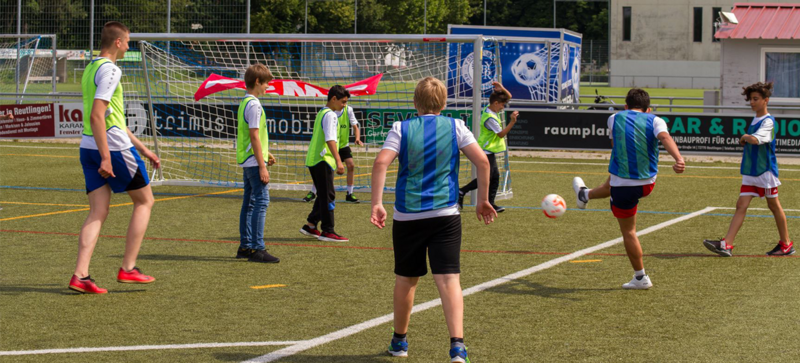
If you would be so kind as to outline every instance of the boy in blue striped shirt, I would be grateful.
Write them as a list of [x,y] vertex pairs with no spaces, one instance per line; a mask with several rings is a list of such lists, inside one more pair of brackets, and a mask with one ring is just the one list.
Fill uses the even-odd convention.
[[629,282],[621,286],[626,289],[650,289],[652,283],[644,270],[641,245],[636,234],[636,215],[639,199],[648,196],[653,190],[658,171],[659,141],[675,161],[672,169],[677,173],[682,173],[685,168],[684,161],[674,141],[669,134],[666,121],[648,112],[650,103],[649,94],[642,89],[632,88],[626,96],[626,110],[612,115],[608,120],[608,126],[612,143],[612,152],[609,167],[610,176],[604,184],[594,189],[588,189],[580,177],[573,178],[573,188],[576,194],[578,207],[584,209],[590,199],[611,198],[611,209],[619,224],[627,254],[634,270],[634,278]]
[[374,163],[372,179],[372,208],[371,223],[382,229],[385,225],[387,213],[382,204],[383,192],[388,167],[396,157],[399,161],[393,229],[392,227],[396,278],[394,290],[394,334],[388,350],[392,356],[408,356],[408,344],[406,338],[416,287],[420,277],[427,274],[426,253],[429,257],[431,270],[442,300],[442,305],[450,336],[450,362],[468,362],[463,331],[463,298],[460,282],[461,220],[457,203],[458,193],[459,149],[478,168],[478,202],[476,206],[477,218],[487,224],[491,223],[497,215],[488,200],[490,162],[462,120],[439,115],[446,105],[447,89],[441,81],[429,76],[417,84],[413,101],[420,116],[394,123]]
[[748,129],[747,133],[740,138],[740,144],[744,147],[741,167],[742,183],[735,213],[725,237],[719,240],[705,240],[704,245],[707,249],[724,257],[731,257],[734,239],[743,223],[750,203],[753,197],[766,197],[768,206],[775,219],[780,239],[777,244],[767,255],[774,256],[783,256],[795,254],[795,250],[789,236],[786,216],[778,199],[778,187],[781,183],[778,178],[778,166],[775,151],[776,144],[775,137],[775,119],[767,112],[767,105],[772,92],[773,84],[759,82],[743,88],[743,94],[753,110],[757,113]]

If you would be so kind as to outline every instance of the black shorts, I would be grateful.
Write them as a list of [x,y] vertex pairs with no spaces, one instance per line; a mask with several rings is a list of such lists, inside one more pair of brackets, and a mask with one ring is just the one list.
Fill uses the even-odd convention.
[[351,159],[353,158],[351,148],[348,146],[347,146],[340,149],[339,150],[340,159],[343,161],[347,159]]
[[456,215],[409,221],[393,221],[392,229],[395,264],[395,274],[406,277],[419,277],[427,274],[426,251],[430,259],[430,266],[433,274],[455,274],[460,273],[461,223],[461,215]]
[[652,191],[654,187],[654,184],[646,184],[648,185],[621,187],[610,187],[610,202],[613,215],[617,218],[629,218],[636,215],[638,203],[640,199],[648,196]]

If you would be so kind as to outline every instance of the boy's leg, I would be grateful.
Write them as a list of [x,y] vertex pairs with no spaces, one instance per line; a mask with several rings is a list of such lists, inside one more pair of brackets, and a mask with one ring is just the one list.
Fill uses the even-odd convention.
[[319,193],[317,201],[321,202],[320,208],[321,224],[321,230],[324,232],[334,233],[334,224],[335,226],[334,215],[335,202],[334,175],[333,170],[325,164],[323,164],[324,170],[323,179],[318,188]]
[[640,271],[644,269],[642,256],[643,254],[640,243],[636,234],[636,215],[626,218],[617,218],[622,235],[626,251],[634,271]]
[[111,190],[108,184],[107,184],[87,194],[89,200],[90,210],[88,215],[81,229],[79,236],[79,242],[77,260],[74,275],[80,278],[84,278],[90,275],[88,271],[92,254],[99,236],[101,228],[108,215],[111,196]]
[[629,282],[621,286],[625,289],[647,289],[653,286],[644,270],[641,245],[636,234],[636,215],[638,207],[638,203],[640,199],[649,195],[653,191],[654,183],[649,185],[618,187],[609,187],[609,194],[611,197],[611,209],[613,214],[617,219],[619,225],[627,255],[634,270],[634,278]]
[[777,196],[773,198],[766,198],[768,206],[772,213],[775,219],[779,234],[780,240],[788,243],[791,241],[789,235],[787,221],[785,214],[779,201]]
[[576,201],[578,208],[583,209],[585,208],[590,199],[602,199],[610,197],[610,175],[604,183],[595,188],[591,189],[587,188],[582,178],[576,176],[573,180],[573,189],[576,194]]
[[346,179],[347,183],[347,194],[353,194],[354,183],[355,165],[354,161],[352,157],[343,160],[346,166],[347,170],[347,175]]
[[250,223],[250,232],[251,238],[250,245],[253,250],[265,250],[264,235],[264,230],[266,214],[269,203],[269,198],[268,185],[261,183],[260,176],[258,182],[252,186],[252,210]]
[[[321,217],[320,212],[324,203],[321,198],[316,198],[312,207],[312,211],[310,213],[307,218],[307,225],[316,229],[316,226],[319,222]],[[311,176],[314,187],[319,191],[320,183],[324,183],[324,172],[323,168],[327,167],[322,163],[317,163],[319,164],[309,167],[309,172]]]
[[253,177],[251,172],[247,167],[243,169],[243,176],[244,190],[242,202],[242,206],[240,212],[239,230],[240,234],[240,244],[239,249],[242,250],[251,248],[250,242],[252,238],[250,232],[251,228],[250,224],[253,207],[252,204],[252,186],[250,180]]
[[126,271],[131,271],[136,265],[136,261],[141,245],[143,238],[148,226],[152,208],[154,204],[154,198],[149,184],[142,188],[134,190],[129,190],[128,193],[134,205],[133,211],[126,237],[126,244],[122,267]]
[[489,201],[492,206],[495,206],[495,200],[497,192],[499,185],[499,171],[496,160],[496,155],[493,153],[487,155],[490,165],[490,174],[489,197]]
[[410,320],[410,316],[412,311],[416,287],[420,277],[408,277],[396,275],[396,279],[393,296],[394,312],[394,331],[398,334],[406,334],[408,330]]
[[742,225],[746,216],[747,210],[751,201],[754,196],[746,195],[740,195],[737,201],[736,206],[736,210],[732,219],[727,233],[724,239],[727,245],[732,245],[738,232]]
[[460,283],[460,274],[434,274],[433,276],[442,301],[445,318],[448,328],[449,333],[451,338],[463,338],[463,316],[464,310],[462,289]]
[[610,175],[605,182],[595,188],[589,190],[588,195],[588,199],[604,199],[610,197]]

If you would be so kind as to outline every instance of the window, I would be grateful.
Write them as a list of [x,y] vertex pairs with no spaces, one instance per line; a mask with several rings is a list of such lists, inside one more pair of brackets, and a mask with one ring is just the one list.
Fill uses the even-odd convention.
[[702,42],[702,17],[703,7],[694,7],[693,28],[693,42]]
[[767,82],[774,82],[772,100],[777,101],[800,102],[800,84],[796,80],[800,79],[800,49],[796,48],[762,48],[762,54],[761,61],[762,65],[761,74],[761,80]]
[[712,23],[711,21],[712,29],[711,36],[712,42],[719,42],[720,40],[715,37],[716,30],[715,23],[719,21],[718,18],[722,8],[718,7],[714,7],[713,9],[712,7]]
[[623,7],[623,41],[631,41],[631,7]]

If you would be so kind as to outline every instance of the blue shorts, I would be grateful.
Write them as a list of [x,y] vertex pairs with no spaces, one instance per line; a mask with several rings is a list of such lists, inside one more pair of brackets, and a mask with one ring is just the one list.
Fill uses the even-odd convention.
[[636,215],[638,203],[640,199],[649,195],[652,191],[654,187],[654,184],[647,184],[649,185],[621,187],[611,187],[610,192],[612,214],[617,218],[629,218]]
[[84,174],[87,194],[109,183],[109,185],[114,193],[119,193],[127,191],[140,189],[146,186],[150,183],[146,170],[145,164],[134,147],[128,150],[118,151],[110,151],[112,166],[115,177],[103,178],[98,171],[101,163],[100,151],[90,149],[80,148],[80,159]]

